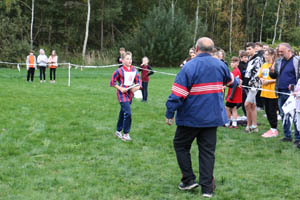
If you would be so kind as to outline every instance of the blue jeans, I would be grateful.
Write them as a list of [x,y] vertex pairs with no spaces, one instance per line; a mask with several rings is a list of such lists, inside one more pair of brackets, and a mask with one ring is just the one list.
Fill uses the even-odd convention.
[[131,111],[130,102],[120,102],[121,109],[120,111],[118,120],[117,125],[117,131],[122,131],[123,129],[124,134],[126,134],[130,132],[132,118],[131,120]]
[[[292,138],[291,130],[292,126],[291,124],[290,117],[287,117],[283,123],[283,127],[285,138]],[[289,97],[288,95],[279,94],[278,102],[278,106],[280,111],[280,113],[282,120],[284,119],[284,113],[282,109],[282,107],[286,101]],[[300,140],[300,135],[298,129],[297,131],[297,126],[295,117],[294,116],[293,121],[295,132],[294,131],[295,139],[296,140]]]

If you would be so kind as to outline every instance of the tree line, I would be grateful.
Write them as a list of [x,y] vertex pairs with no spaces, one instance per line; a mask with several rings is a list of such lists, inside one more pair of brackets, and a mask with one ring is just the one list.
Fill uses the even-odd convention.
[[152,64],[158,66],[171,66],[178,65],[186,56],[189,48],[192,47],[198,37],[203,36],[211,37],[215,42],[216,46],[220,47],[230,54],[236,54],[240,49],[244,48],[244,44],[249,41],[273,44],[283,41],[288,42],[295,46],[300,46],[300,0],[160,0],[72,0],[68,1],[54,0],[1,0],[0,5],[0,60],[19,62],[23,61],[29,50],[43,48],[48,52],[52,49],[56,49],[58,53],[67,57],[75,56],[80,58],[83,62],[88,54],[95,51],[101,55],[108,51],[117,56],[118,48],[122,46],[132,51],[136,60],[146,55],[152,60]]

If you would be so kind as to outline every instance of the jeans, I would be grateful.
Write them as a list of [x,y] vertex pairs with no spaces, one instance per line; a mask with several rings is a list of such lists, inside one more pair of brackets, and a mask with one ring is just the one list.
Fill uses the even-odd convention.
[[143,101],[147,101],[148,93],[148,82],[142,82],[142,89]]
[[40,66],[40,80],[45,80],[45,75],[46,67],[42,66]]
[[131,120],[131,111],[130,102],[120,102],[121,109],[120,111],[118,120],[117,125],[117,131],[121,132],[123,129],[124,134],[126,134],[130,132],[132,118]]
[[[292,126],[291,124],[290,117],[286,117],[285,121],[283,121],[283,129],[284,131],[285,138],[292,138],[291,130]],[[278,104],[278,108],[279,106],[280,113],[282,120],[284,120],[285,115],[282,109],[282,107],[286,101],[289,97],[288,95],[280,94],[279,93]],[[297,126],[295,117],[294,116],[293,121],[295,132],[294,131],[295,139],[296,140],[300,140],[300,135],[298,129],[297,131]]]
[[29,68],[27,72],[27,81],[28,83],[30,79],[33,83],[34,78],[35,68]]
[[[50,80],[56,80],[56,68],[50,68]],[[53,73],[53,77],[52,79],[52,75]]]

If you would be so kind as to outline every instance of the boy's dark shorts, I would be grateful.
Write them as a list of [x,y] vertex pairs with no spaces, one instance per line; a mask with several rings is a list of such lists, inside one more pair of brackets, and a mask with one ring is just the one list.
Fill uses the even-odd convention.
[[234,103],[226,102],[226,107],[233,108],[238,106],[238,103]]

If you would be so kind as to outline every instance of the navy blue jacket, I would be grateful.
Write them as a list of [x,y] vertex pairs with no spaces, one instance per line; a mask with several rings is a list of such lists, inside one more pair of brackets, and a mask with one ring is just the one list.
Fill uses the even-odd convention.
[[176,123],[178,126],[199,127],[215,127],[224,125],[228,121],[224,103],[224,98],[222,90],[223,85],[233,86],[240,83],[239,81],[234,79],[233,75],[229,71],[226,65],[221,61],[213,57],[207,53],[201,53],[184,65],[184,66],[177,75],[172,87],[172,92],[166,103],[167,110],[166,111],[166,118],[170,119],[174,117],[175,111],[177,111],[176,118]]

